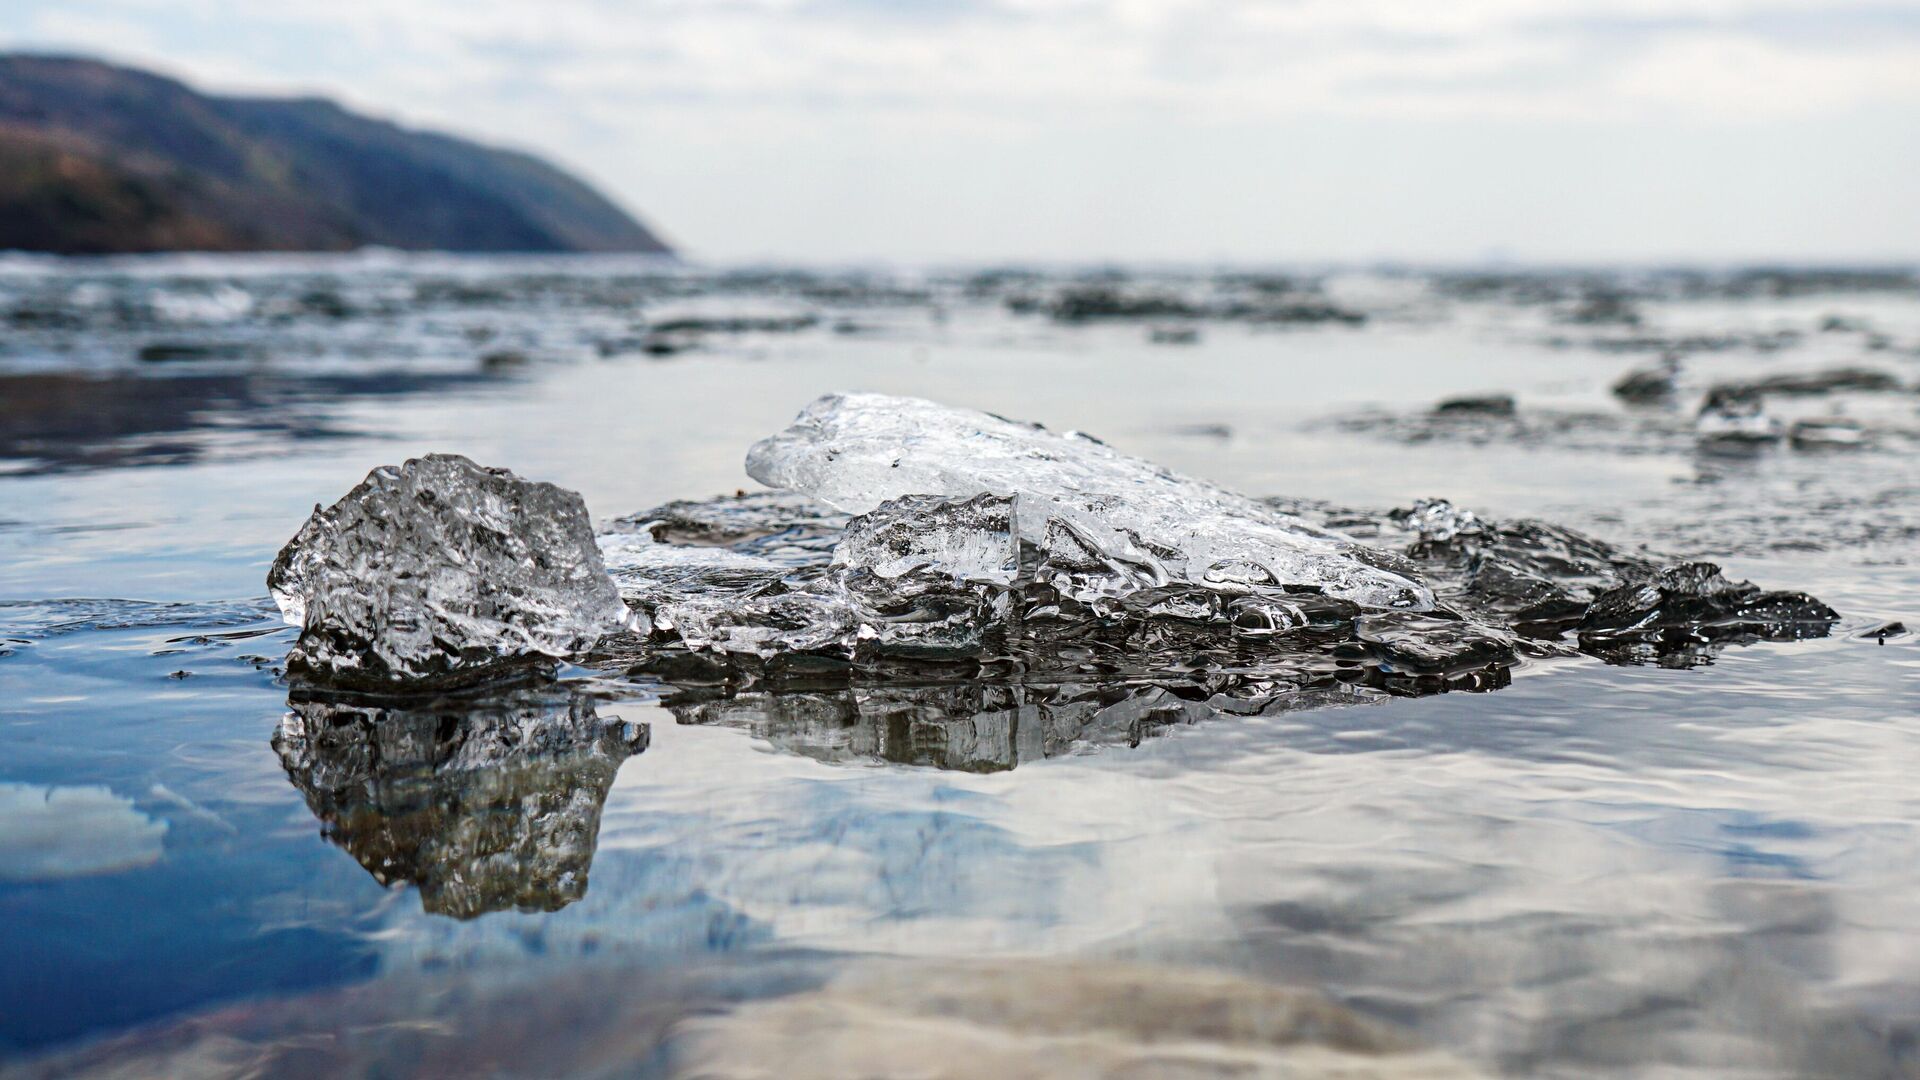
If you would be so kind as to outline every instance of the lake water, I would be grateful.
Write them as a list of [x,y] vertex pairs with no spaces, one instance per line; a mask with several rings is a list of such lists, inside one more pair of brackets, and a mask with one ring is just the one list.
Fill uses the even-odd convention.
[[[1904,274],[1089,274],[707,270],[618,261],[366,256],[0,263],[0,1074],[510,1073],[516,1075],[1117,1075],[1912,1076],[1920,1067],[1920,649],[1920,596],[1920,288]],[[1205,711],[1141,738],[1023,739],[996,686],[892,715],[854,700],[838,713],[743,694],[719,720],[682,708],[659,680],[571,666],[560,683],[370,719],[368,742],[327,757],[289,748],[285,718],[336,718],[278,672],[293,636],[265,594],[266,567],[304,519],[380,465],[443,450],[581,491],[596,520],[747,487],[743,452],[823,392],[859,389],[923,397],[1065,428],[1242,491],[1386,510],[1436,495],[1493,517],[1535,517],[1821,598],[1843,616],[1826,637],[1714,647],[1684,663],[1529,662],[1503,690],[1409,698],[1356,694],[1259,716]],[[1764,399],[1781,423],[1846,416],[1863,445],[1701,446],[1692,413],[1710,384],[1839,369],[1878,371],[1888,384]],[[435,754],[464,709],[481,725],[510,713],[570,716],[596,733],[566,753],[461,766]],[[1671,401],[1628,406],[1608,387],[1667,354],[1681,363]],[[1438,400],[1512,394],[1515,413],[1430,413]],[[1087,310],[1086,297],[1161,299],[1155,311]]]

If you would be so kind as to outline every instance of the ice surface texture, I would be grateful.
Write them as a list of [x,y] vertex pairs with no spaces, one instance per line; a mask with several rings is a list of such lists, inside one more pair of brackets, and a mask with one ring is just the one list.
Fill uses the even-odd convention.
[[825,395],[807,407],[788,430],[753,445],[746,460],[749,475],[772,487],[799,492],[851,513],[865,513],[905,496],[1012,496],[1017,534],[1041,545],[1063,566],[1058,580],[1076,598],[1124,595],[1140,588],[1179,582],[1234,592],[1256,585],[1307,585],[1367,607],[1426,610],[1434,600],[1425,585],[1353,544],[1251,499],[1117,452],[1096,439],[921,400],[870,394]]
[[471,678],[519,659],[568,656],[589,647],[606,633],[628,626],[631,617],[604,568],[583,501],[576,493],[481,466],[457,455],[432,455],[375,471],[337,503],[315,513],[277,556],[267,583],[286,620],[303,631],[289,658],[289,667],[338,683],[418,685]]

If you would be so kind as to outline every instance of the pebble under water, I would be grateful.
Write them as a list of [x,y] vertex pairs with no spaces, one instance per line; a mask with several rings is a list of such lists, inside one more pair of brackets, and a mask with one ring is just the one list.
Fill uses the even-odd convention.
[[[1910,1076],[1920,1067],[1920,544],[1920,280],[1898,272],[1276,274],[707,270],[601,260],[375,256],[0,262],[0,1075],[316,1073],[574,1075]],[[405,692],[311,678],[265,582],[288,538],[376,468],[446,452],[579,493],[633,623],[564,663]],[[1044,512],[912,476],[871,505],[764,492],[742,469],[746,450],[830,390],[904,395],[1046,424],[1259,499],[1208,505],[1309,539],[1259,549],[1342,575],[1335,590],[1284,590],[1238,562],[1174,559],[1152,530],[1192,524],[1160,506],[1132,538],[1151,559],[1117,560],[1071,498]],[[563,492],[534,507],[551,544],[589,541]],[[929,519],[971,574],[921,581]],[[612,592],[557,567],[603,623]],[[1219,534],[1220,552],[1246,555],[1244,526]]]

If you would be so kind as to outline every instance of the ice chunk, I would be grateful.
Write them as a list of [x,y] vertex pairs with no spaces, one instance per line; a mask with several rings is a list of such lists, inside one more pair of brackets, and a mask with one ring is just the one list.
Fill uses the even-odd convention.
[[1062,576],[1062,585],[1097,595],[1123,593],[1144,585],[1181,582],[1237,592],[1250,577],[1274,586],[1309,586],[1368,607],[1426,610],[1434,603],[1430,590],[1410,575],[1374,564],[1355,544],[1249,498],[1117,452],[1096,439],[921,400],[870,394],[827,395],[808,406],[789,429],[755,444],[746,459],[749,474],[772,487],[800,492],[851,513],[865,513],[910,494],[964,499],[983,494],[1014,496],[1016,530],[1076,569]]
[[865,567],[889,581],[911,573],[927,573],[956,580],[1005,585],[1011,583],[1020,570],[1020,540],[1015,521],[1015,500],[1008,496],[983,494],[961,501],[933,495],[916,495],[895,499],[851,521],[834,552],[833,564],[838,567]]
[[531,482],[455,455],[434,455],[375,470],[338,503],[316,512],[277,556],[267,583],[287,622],[303,628],[288,664],[332,681],[379,684],[458,681],[517,659],[574,654],[633,622],[602,562],[583,502],[577,494],[550,484]]
[[1704,401],[1696,419],[1696,429],[1701,446],[1708,449],[1748,449],[1779,442],[1786,433],[1782,423],[1764,411],[1764,396],[1747,387],[1715,387]]
[[763,593],[787,575],[791,568],[766,558],[724,548],[658,543],[647,532],[607,534],[597,538],[606,569],[618,586],[622,597],[632,606],[648,611],[668,602],[696,597],[738,599]]

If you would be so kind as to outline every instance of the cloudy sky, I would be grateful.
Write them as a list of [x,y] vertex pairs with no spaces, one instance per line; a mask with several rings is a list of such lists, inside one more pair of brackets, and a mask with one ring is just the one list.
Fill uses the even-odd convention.
[[696,257],[818,260],[1460,260],[1587,261],[1920,258],[1920,2],[1772,0],[546,0],[6,0],[0,11],[0,47],[82,51],[158,68],[213,91],[326,94],[367,112],[536,150],[586,174]]

